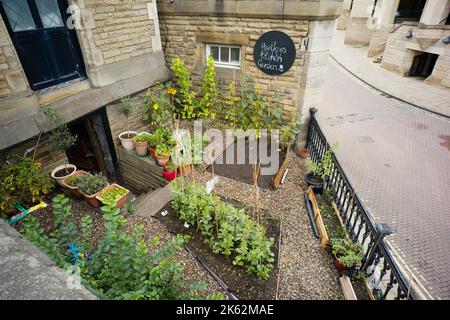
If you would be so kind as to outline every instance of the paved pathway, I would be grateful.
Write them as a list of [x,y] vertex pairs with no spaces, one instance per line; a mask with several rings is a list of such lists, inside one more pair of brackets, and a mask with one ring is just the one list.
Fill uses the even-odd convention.
[[[318,120],[329,142],[340,141],[337,156],[352,183],[356,186],[358,193],[377,223],[386,222],[395,229],[395,234],[389,237],[389,243],[411,270],[412,274],[424,286],[428,297],[450,299],[450,251],[448,245],[450,238],[450,119],[417,108],[381,94],[354,77],[330,59],[327,81],[324,91],[323,104],[319,107]],[[405,79],[397,75],[397,81]]]
[[346,69],[361,80],[369,84],[387,94],[414,105],[436,113],[450,117],[450,89],[431,85],[424,82],[422,78],[408,77],[403,77],[380,66],[380,64],[373,63],[373,58],[367,58],[367,47],[359,47],[344,45],[343,40],[346,32],[337,30],[333,39],[333,44],[331,52],[331,56]]

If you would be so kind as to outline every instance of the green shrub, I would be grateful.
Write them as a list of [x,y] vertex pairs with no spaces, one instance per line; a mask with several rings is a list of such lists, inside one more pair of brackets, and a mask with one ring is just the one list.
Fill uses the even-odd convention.
[[215,196],[207,192],[203,185],[193,182],[187,184],[181,179],[176,179],[173,187],[172,202],[172,207],[176,212],[181,220],[191,225],[197,225],[204,239],[204,241],[216,254],[220,253],[233,258],[233,264],[244,267],[248,273],[254,274],[263,279],[268,279],[270,275],[270,271],[273,267],[274,258],[274,254],[271,249],[275,239],[267,237],[265,229],[260,225],[255,222],[245,213],[244,209],[238,209],[230,205],[225,203]]
[[34,203],[42,199],[50,193],[54,185],[53,179],[47,174],[43,172],[39,163],[25,157],[16,157],[0,169],[0,211],[7,212],[14,209],[14,206],[19,202],[25,202]]
[[78,180],[77,181],[77,187],[80,192],[86,195],[91,195],[95,194],[103,189],[103,188],[107,186],[108,182],[108,181],[105,177],[100,174],[96,174],[94,175],[88,175],[80,176]]
[[[147,246],[143,232],[143,226],[137,226],[131,234],[127,233],[123,230],[125,219],[120,213],[119,209],[107,206],[103,206],[105,233],[96,248],[92,247],[92,220],[89,215],[83,217],[78,228],[71,218],[69,200],[61,195],[54,199],[53,208],[55,223],[55,231],[50,235],[46,235],[34,216],[27,216],[24,221],[23,235],[41,249],[61,267],[66,267],[74,263],[79,267],[83,284],[96,294],[99,298],[112,299],[223,299],[222,295],[217,293],[204,297],[200,296],[200,291],[206,288],[206,283],[195,281],[185,281],[182,277],[182,265],[175,260],[174,256],[183,246],[187,239],[181,236],[174,237],[163,245],[158,245],[158,238],[153,238],[151,242],[157,248],[152,251]],[[75,261],[66,248],[74,239],[82,252]]]

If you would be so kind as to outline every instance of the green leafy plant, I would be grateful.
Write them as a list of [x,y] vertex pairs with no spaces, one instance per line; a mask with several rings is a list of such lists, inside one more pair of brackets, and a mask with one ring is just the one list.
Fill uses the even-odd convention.
[[126,210],[128,214],[132,214],[136,213],[137,210],[135,206],[132,201],[127,201],[125,205]]
[[121,99],[121,103],[116,106],[117,110],[126,118],[127,134],[127,138],[130,139],[130,132],[129,119],[132,114],[134,110],[134,106],[132,105],[130,96],[126,96]]
[[155,149],[158,145],[163,144],[167,145],[167,146],[172,148],[176,145],[176,141],[173,137],[173,133],[172,132],[169,128],[165,127],[158,127],[152,134],[148,135],[147,136],[147,141],[149,146]]
[[[79,227],[75,224],[70,212],[71,208],[68,199],[61,195],[55,198],[52,206],[55,220],[55,229],[50,235],[46,234],[34,216],[29,216],[24,219],[23,236],[35,244],[51,258],[59,266],[65,268],[74,263],[79,267],[82,283],[101,299],[152,299],[223,299],[223,295],[216,293],[203,297],[199,293],[206,288],[205,283],[191,280],[187,281],[182,278],[182,265],[175,260],[175,255],[183,246],[187,239],[181,236],[174,237],[162,246],[156,237],[151,240],[152,246],[157,247],[151,252],[142,231],[144,226],[137,226],[131,234],[124,231],[125,218],[121,215],[119,209],[108,206],[102,207],[105,232],[97,246],[92,245],[92,218],[88,215],[82,217]],[[67,248],[67,242],[76,239],[74,243],[82,250],[75,260]]]
[[207,62],[207,66],[203,76],[201,89],[202,97],[198,104],[198,108],[196,116],[201,118],[210,117],[213,119],[216,118],[216,114],[213,110],[217,109],[220,102],[216,79],[215,78],[215,62],[212,56],[209,56]]
[[192,83],[190,79],[190,72],[181,59],[175,58],[172,62],[171,66],[171,70],[175,78],[175,85],[178,89],[174,99],[175,104],[177,107],[179,113],[181,113],[183,119],[196,119],[201,113],[197,109],[196,93],[192,89]]
[[144,113],[143,120],[149,120],[152,127],[167,125],[172,120],[173,114],[175,110],[174,102],[177,91],[173,86],[172,82],[170,81],[164,84],[162,83],[157,83],[154,88],[150,88],[144,98]]
[[78,180],[77,181],[77,187],[80,192],[88,196],[93,195],[97,193],[107,186],[108,182],[108,181],[105,177],[100,174],[96,174],[94,175],[88,175],[80,176]]
[[99,198],[101,198],[103,203],[113,203],[117,201],[123,196],[128,193],[128,190],[120,186],[112,185],[111,186],[107,188],[98,195]]
[[169,172],[173,172],[177,170],[177,165],[172,161],[168,161],[166,165],[165,166],[166,170]]
[[297,134],[300,132],[296,117],[292,117],[294,118],[288,123],[281,126],[280,131],[280,144],[283,148],[288,149],[294,142]]
[[7,212],[14,209],[15,205],[20,202],[26,202],[31,204],[43,199],[47,195],[48,195],[54,186],[54,182],[49,175],[43,172],[40,163],[34,161],[30,158],[16,156],[12,159],[0,169],[0,211]]
[[157,156],[167,158],[165,157],[170,157],[171,154],[173,149],[172,147],[164,143],[160,144],[159,144],[156,149],[156,154]]
[[148,133],[142,133],[140,134],[135,136],[133,139],[134,142],[148,142],[149,139],[152,135]]
[[338,145],[337,141],[336,143],[326,150],[321,160],[317,162],[312,161],[311,158],[307,159],[307,165],[309,169],[313,174],[315,176],[320,178],[325,182],[326,180],[331,174],[334,167],[333,160],[333,154],[336,149],[337,149]]
[[267,237],[265,229],[254,221],[246,214],[244,209],[238,209],[230,205],[225,203],[215,196],[207,192],[203,185],[194,182],[186,183],[181,179],[175,179],[172,191],[172,207],[182,221],[192,225],[197,225],[203,237],[204,241],[216,254],[220,253],[224,255],[233,257],[233,264],[244,267],[248,273],[254,274],[263,279],[268,279],[270,275],[270,271],[273,267],[274,255],[271,249],[273,245],[274,239]]
[[67,185],[69,185],[71,187],[76,187],[77,185],[77,183],[79,176],[76,176],[72,175],[72,176],[67,177],[65,181]]
[[[75,144],[78,138],[76,134],[72,134],[67,125],[63,120],[57,111],[49,107],[47,107],[42,111],[47,118],[53,125],[55,128],[51,132],[49,136],[49,142],[52,147],[57,151],[61,152],[65,152]],[[69,173],[67,167],[67,163],[65,163],[65,170],[67,174]]]
[[334,238],[329,240],[332,247],[332,251],[333,253],[345,267],[350,268],[355,266],[361,262],[364,257],[364,250],[361,244],[353,242],[347,238],[339,239]]

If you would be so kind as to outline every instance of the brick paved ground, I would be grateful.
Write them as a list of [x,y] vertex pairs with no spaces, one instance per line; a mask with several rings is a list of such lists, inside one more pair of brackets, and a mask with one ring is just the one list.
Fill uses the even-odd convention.
[[[327,82],[324,91],[323,103],[319,107],[318,120],[329,142],[341,141],[337,156],[349,178],[355,186],[361,198],[376,222],[386,222],[395,229],[395,234],[388,237],[388,242],[398,253],[398,257],[403,260],[412,273],[426,289],[432,298],[450,299],[450,251],[448,247],[450,236],[450,119],[419,109],[376,91],[354,77],[330,59]],[[379,72],[376,84],[382,82],[388,89],[395,79],[395,88],[401,88],[404,80],[408,82],[405,87],[412,86],[410,80],[393,74],[385,77]],[[424,91],[422,82],[416,82],[415,97],[405,97],[417,101],[416,97],[426,96],[435,89]],[[446,101],[450,106],[450,90],[437,88],[448,93],[446,97],[438,97],[440,101]],[[368,61],[365,69],[381,68]],[[441,111],[449,113],[450,107]],[[430,99],[432,106],[437,99]],[[348,64],[350,60],[346,58],[344,62]]]

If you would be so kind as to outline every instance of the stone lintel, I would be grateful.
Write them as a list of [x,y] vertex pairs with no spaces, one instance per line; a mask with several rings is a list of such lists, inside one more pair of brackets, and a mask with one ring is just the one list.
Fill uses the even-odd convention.
[[158,12],[163,15],[209,16],[224,17],[268,18],[282,18],[287,19],[328,20],[337,18],[341,14],[342,8],[342,1],[334,1],[322,0],[316,1],[294,0],[242,0],[238,1],[232,0],[192,0],[174,1],[172,4],[164,0],[158,0]]
[[249,35],[240,34],[236,34],[216,32],[197,32],[196,39],[197,43],[213,43],[222,44],[224,43],[232,45],[239,45],[247,47],[250,45]]

